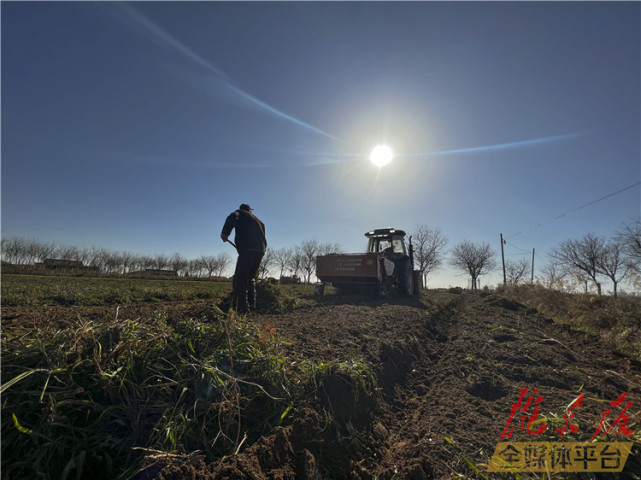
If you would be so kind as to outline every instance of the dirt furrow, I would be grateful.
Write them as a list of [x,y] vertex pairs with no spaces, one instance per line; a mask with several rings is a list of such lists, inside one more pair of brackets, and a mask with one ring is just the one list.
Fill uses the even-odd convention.
[[[287,353],[299,359],[310,358],[326,361],[355,357],[363,358],[375,366],[380,394],[368,423],[359,426],[352,436],[352,455],[364,455],[359,458],[343,459],[343,474],[352,478],[449,478],[455,472],[473,475],[464,458],[483,469],[494,449],[505,426],[512,406],[518,399],[520,389],[537,390],[544,398],[540,415],[548,419],[546,432],[538,440],[558,440],[558,428],[568,405],[581,393],[585,394],[585,409],[576,416],[584,436],[597,427],[603,407],[625,391],[629,400],[641,405],[640,367],[638,362],[606,351],[595,340],[552,321],[520,304],[497,297],[465,294],[431,293],[421,303],[406,301],[327,305],[311,309],[307,312],[263,318],[292,342]],[[528,434],[520,431],[512,439],[528,440]],[[328,458],[319,458],[321,473]]]

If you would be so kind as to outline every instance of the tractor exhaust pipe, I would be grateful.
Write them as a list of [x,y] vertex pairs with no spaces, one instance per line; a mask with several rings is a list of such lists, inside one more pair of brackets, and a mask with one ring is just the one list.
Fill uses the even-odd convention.
[[422,280],[422,273],[414,269],[414,250],[412,242],[412,236],[410,236],[409,239],[408,251],[411,268],[413,295],[420,296],[421,291],[423,287]]
[[409,247],[408,247],[410,263],[412,268],[412,272],[414,269],[414,251],[412,241],[412,236],[410,236],[409,239]]

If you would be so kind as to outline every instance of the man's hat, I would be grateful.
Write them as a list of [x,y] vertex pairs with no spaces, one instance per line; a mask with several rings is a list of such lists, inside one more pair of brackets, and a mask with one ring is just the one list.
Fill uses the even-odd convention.
[[247,204],[241,204],[239,208],[241,210],[248,211],[252,211],[253,209]]

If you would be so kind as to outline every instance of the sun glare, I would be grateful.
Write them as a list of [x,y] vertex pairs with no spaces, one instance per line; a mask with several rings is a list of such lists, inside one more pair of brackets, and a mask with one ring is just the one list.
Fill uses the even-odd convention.
[[372,151],[369,158],[370,158],[371,162],[380,168],[388,164],[392,161],[393,157],[393,153],[390,147],[386,145],[377,145]]

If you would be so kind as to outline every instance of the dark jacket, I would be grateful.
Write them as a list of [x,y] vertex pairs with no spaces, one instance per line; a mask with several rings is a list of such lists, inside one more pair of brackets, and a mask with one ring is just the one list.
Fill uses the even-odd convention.
[[228,216],[222,229],[222,233],[228,236],[231,234],[232,229],[235,229],[235,238],[234,242],[239,252],[250,251],[259,251],[264,253],[266,249],[267,243],[265,235],[265,226],[259,219],[250,212],[243,210],[237,210]]

